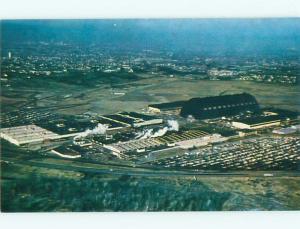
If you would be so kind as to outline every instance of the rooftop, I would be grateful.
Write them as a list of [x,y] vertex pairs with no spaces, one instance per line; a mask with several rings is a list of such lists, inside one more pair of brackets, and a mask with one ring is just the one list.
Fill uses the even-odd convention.
[[263,123],[279,121],[281,120],[281,117],[278,115],[270,115],[268,116],[264,116],[254,117],[242,119],[235,120],[233,121],[243,123],[249,125],[254,125]]
[[239,114],[240,112],[251,111],[259,111],[259,106],[254,96],[247,93],[243,93],[241,94],[225,95],[200,98],[193,98],[186,102],[183,107],[181,111],[181,116],[186,117],[191,114],[194,118],[201,119],[210,119],[225,116],[229,116]]
[[1,137],[15,144],[19,145],[38,141],[43,141],[49,139],[54,139],[59,138],[59,135],[40,127],[35,125],[27,125],[23,126],[20,126],[8,128],[5,128],[1,129]]

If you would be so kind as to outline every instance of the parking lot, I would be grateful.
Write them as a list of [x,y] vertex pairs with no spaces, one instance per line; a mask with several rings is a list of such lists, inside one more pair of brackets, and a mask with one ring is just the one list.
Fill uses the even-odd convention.
[[299,169],[300,151],[300,137],[282,137],[278,138],[268,137],[260,137],[262,138],[250,139],[222,144],[212,145],[212,146],[186,152],[182,155],[179,155],[153,162],[150,164],[166,167],[176,167],[198,169],[234,170],[262,170],[283,169],[287,170],[294,169]]

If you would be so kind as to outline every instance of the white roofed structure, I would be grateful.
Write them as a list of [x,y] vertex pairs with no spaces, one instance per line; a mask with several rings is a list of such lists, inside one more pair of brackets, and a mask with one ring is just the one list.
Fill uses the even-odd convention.
[[38,142],[42,142],[48,140],[52,140],[61,138],[61,136],[57,134],[45,129],[35,125],[24,125],[26,126],[21,126],[6,128],[2,128],[0,134],[1,138],[2,138],[16,145],[20,146],[28,144],[33,144]]

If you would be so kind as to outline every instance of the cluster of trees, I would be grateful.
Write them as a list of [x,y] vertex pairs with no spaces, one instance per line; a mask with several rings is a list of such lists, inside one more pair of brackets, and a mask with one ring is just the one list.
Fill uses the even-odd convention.
[[196,181],[182,180],[156,179],[144,178],[140,177],[122,176],[117,178],[113,177],[95,176],[86,176],[79,180],[60,178],[51,178],[32,175],[29,179],[11,180],[5,183],[2,188],[2,210],[7,212],[16,211],[98,211],[181,211],[222,210],[223,203],[230,197],[230,193],[215,192],[200,182]]

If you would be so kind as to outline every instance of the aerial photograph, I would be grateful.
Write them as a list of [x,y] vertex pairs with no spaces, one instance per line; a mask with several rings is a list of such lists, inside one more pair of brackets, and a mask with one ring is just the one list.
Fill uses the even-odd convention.
[[1,112],[0,122],[1,152],[1,212],[145,212],[180,211],[273,211],[300,210],[300,18],[234,18],[192,19],[84,19],[0,20],[1,80],[0,96]]

